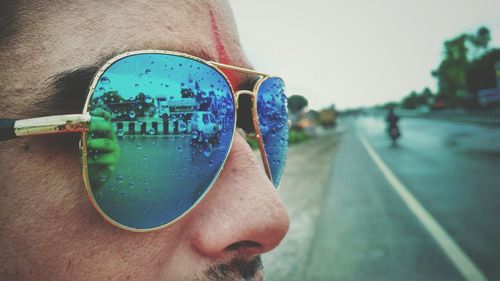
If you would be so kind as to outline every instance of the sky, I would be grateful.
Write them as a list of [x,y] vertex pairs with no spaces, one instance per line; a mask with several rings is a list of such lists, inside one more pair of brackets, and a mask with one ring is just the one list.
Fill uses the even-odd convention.
[[444,42],[464,32],[473,33],[482,25],[489,27],[492,37],[491,46],[500,47],[500,0],[389,0],[369,1],[351,0],[347,1],[329,0],[271,0],[230,0],[243,48],[255,69],[282,77],[285,81],[288,95],[300,94],[308,98],[310,109],[320,109],[333,104],[339,109],[367,106],[393,101],[398,101],[413,90],[420,91],[427,86],[435,92],[437,84],[431,73],[441,62]]

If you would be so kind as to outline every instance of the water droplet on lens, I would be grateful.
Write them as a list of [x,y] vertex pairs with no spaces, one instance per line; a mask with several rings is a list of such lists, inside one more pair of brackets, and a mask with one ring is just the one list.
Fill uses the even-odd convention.
[[136,148],[137,146],[137,149],[141,150],[143,147],[140,143],[137,143]]
[[120,193],[123,197],[127,197],[128,196],[128,192],[127,191],[123,191]]
[[108,84],[110,83],[110,79],[108,77],[104,76],[101,78],[101,83],[104,84]]
[[204,150],[203,152],[206,157],[210,156],[211,155],[213,151],[212,150],[212,145],[208,145]]
[[214,165],[214,161],[212,160],[209,161],[209,166],[213,166]]
[[151,96],[146,96],[145,98],[145,102],[148,103],[152,103],[153,99],[152,100]]
[[154,128],[150,128],[148,131],[148,134],[152,135],[156,134],[156,130]]
[[182,151],[183,149],[181,145],[178,145],[177,148],[178,151]]
[[118,183],[123,183],[124,181],[124,177],[120,175],[119,176],[118,175],[116,179]]
[[145,74],[149,75],[150,73],[151,75],[151,70],[150,69],[146,69],[145,72]]
[[198,136],[198,132],[197,131],[193,131],[191,135],[192,139],[196,139]]
[[107,181],[107,176],[103,175],[102,175],[100,177],[101,182],[103,182],[103,183]]
[[143,158],[143,160],[148,160],[148,156],[146,155],[144,155]]
[[135,87],[138,87],[139,85],[140,84],[135,84]]
[[130,111],[129,113],[129,117],[132,118],[133,118],[137,115],[136,114],[134,111]]
[[104,87],[100,87],[99,90],[100,91],[102,92],[106,89]]

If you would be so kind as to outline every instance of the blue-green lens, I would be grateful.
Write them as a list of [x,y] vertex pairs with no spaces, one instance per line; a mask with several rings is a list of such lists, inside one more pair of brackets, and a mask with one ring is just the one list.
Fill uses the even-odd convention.
[[288,143],[288,124],[287,101],[284,89],[284,82],[278,78],[272,77],[264,80],[259,86],[257,96],[257,106],[259,126],[271,174],[273,184],[278,187],[285,165]]
[[206,192],[220,171],[229,151],[235,124],[235,107],[231,89],[225,78],[215,69],[200,61],[172,54],[142,53],[121,58],[109,66],[99,78],[92,95],[90,104],[91,124],[86,140],[87,148],[88,176],[91,188],[91,197],[107,218],[123,226],[143,230],[165,225],[186,213]]

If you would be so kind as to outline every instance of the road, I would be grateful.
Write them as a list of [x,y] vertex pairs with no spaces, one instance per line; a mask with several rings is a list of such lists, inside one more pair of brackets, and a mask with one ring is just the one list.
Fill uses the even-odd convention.
[[[280,191],[291,212],[292,223],[289,235],[276,250],[264,257],[267,280],[500,280],[500,170],[500,130],[453,122],[418,119],[402,119],[401,126],[403,137],[398,147],[392,147],[384,133],[384,124],[381,118],[363,118],[343,120],[338,131],[290,150],[291,167],[285,171],[285,180]],[[286,181],[287,177],[303,178],[301,170],[295,166],[308,163],[300,161],[308,151],[319,156],[318,163],[307,169],[319,179],[328,178],[322,183],[303,180]],[[410,199],[402,197],[395,186],[406,190]],[[309,200],[304,198],[290,193],[308,193]],[[310,171],[320,166],[324,169]],[[306,159],[310,164],[316,160]]]

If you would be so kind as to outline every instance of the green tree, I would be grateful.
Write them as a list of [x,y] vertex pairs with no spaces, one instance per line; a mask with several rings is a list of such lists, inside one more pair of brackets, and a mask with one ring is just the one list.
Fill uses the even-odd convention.
[[491,36],[490,31],[488,28],[483,26],[479,28],[475,35],[470,35],[469,38],[469,43],[470,41],[472,48],[471,53],[471,60],[475,60],[482,56],[486,52],[488,51],[489,44],[491,40]]
[[300,95],[293,95],[289,97],[288,97],[287,101],[288,107],[288,109],[291,113],[296,114],[303,110],[308,104],[308,102],[306,98]]
[[444,100],[448,107],[466,106],[471,99],[470,92],[467,91],[466,78],[467,73],[471,60],[475,60],[487,52],[491,37],[488,27],[480,27],[475,34],[462,34],[444,43],[444,57],[437,70],[432,73],[438,80],[438,98]]
[[425,87],[421,93],[417,93],[416,91],[412,91],[409,95],[403,98],[401,104],[402,107],[408,109],[415,109],[420,106],[425,105],[431,105],[434,100],[434,95],[430,89]]
[[409,95],[403,98],[402,103],[401,103],[403,108],[410,109],[415,109],[418,105],[418,96],[416,92],[414,91],[412,91]]
[[465,95],[465,75],[468,63],[466,41],[467,43],[468,37],[465,33],[453,39],[445,42],[445,56],[438,69],[433,74],[438,80],[439,93],[438,96],[444,99],[449,107],[455,107],[461,105],[461,102]]

